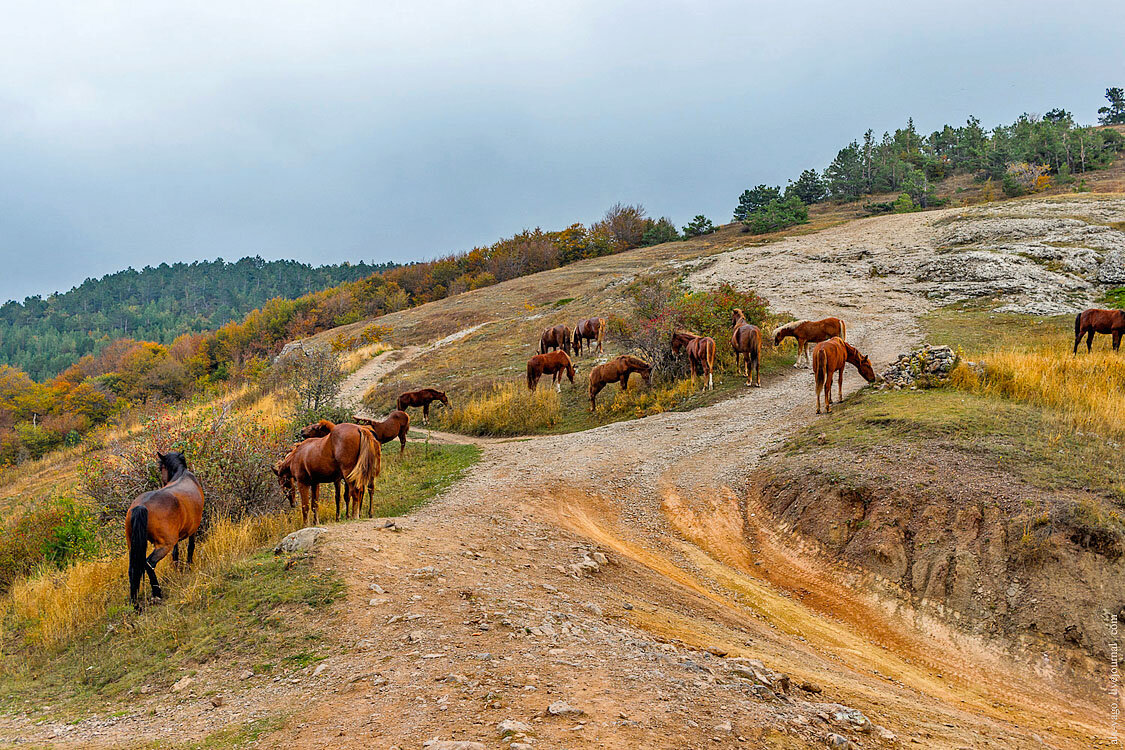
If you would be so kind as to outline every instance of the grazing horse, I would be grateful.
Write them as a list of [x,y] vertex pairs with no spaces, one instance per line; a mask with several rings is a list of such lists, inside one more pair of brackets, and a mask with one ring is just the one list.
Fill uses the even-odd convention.
[[[731,342],[736,359],[736,372],[739,368],[739,361],[740,355],[745,364],[746,385],[760,387],[760,380],[759,363],[762,344],[762,337],[760,329],[756,326],[748,323],[742,310],[734,309],[732,316],[732,322],[733,328]],[[753,367],[755,378],[751,380],[751,369]]]
[[701,376],[706,376],[705,389],[713,389],[713,366],[716,350],[716,344],[713,338],[703,336],[687,331],[677,330],[672,333],[671,347],[674,354],[678,354],[681,348],[686,349],[693,388],[695,387],[696,369]]
[[607,385],[614,382],[620,383],[622,392],[627,390],[629,377],[634,372],[640,373],[646,385],[650,385],[652,366],[648,363],[632,355],[621,355],[605,363],[594,367],[590,373],[589,386],[590,412],[594,411],[596,407],[596,398],[599,392]]
[[572,384],[574,383],[575,367],[565,351],[558,350],[547,354],[536,354],[529,359],[527,365],[527,385],[530,391],[535,391],[540,377],[545,374],[552,374],[557,393],[561,391],[561,380],[564,372]]
[[397,437],[400,442],[400,457],[404,452],[410,425],[410,417],[407,412],[399,410],[393,410],[384,420],[380,421],[356,417],[357,423],[371,428],[374,432],[376,439],[382,444],[389,442]]
[[[357,417],[354,423],[360,426],[370,428],[381,445],[397,438],[400,440],[400,456],[404,452],[410,421],[409,414],[403,411],[396,410],[391,412],[385,420],[380,421]],[[316,423],[305,426],[300,431],[301,438],[326,437],[336,425],[325,418]]]
[[541,335],[539,350],[539,354],[545,354],[552,350],[559,349],[569,353],[571,349],[572,341],[570,329],[565,325],[561,324],[545,329]]
[[829,317],[817,321],[801,320],[790,322],[775,329],[774,338],[774,346],[779,345],[786,337],[793,337],[797,340],[798,355],[794,367],[809,367],[808,343],[824,342],[836,336],[846,342],[846,327],[843,321],[835,317]]
[[327,427],[328,432],[322,436],[309,438],[294,447],[273,470],[293,506],[295,490],[301,497],[303,523],[307,523],[311,506],[314,526],[319,522],[318,511],[319,487],[321,483],[331,482],[336,485],[336,516],[338,520],[340,507],[339,480],[344,480],[346,495],[346,516],[354,518],[359,515],[365,490],[374,491],[374,482],[381,472],[381,447],[371,428],[349,423],[333,425],[325,420],[309,427],[318,435]]
[[1125,333],[1125,311],[1120,310],[1098,309],[1086,309],[1075,317],[1075,338],[1073,354],[1077,354],[1079,343],[1083,336],[1087,337],[1086,341],[1088,354],[1091,350],[1094,333],[1112,334],[1112,347],[1114,351],[1118,351],[1123,333]]
[[[173,561],[178,564],[178,542],[188,538],[187,562],[190,566],[193,561],[196,536],[202,519],[204,496],[200,483],[192,472],[188,469],[182,452],[157,453],[163,486],[159,489],[141,494],[132,503],[126,513],[125,526],[129,563],[128,572],[131,600],[135,608],[139,609],[138,595],[143,576],[147,571],[154,600],[160,600],[162,595],[155,572],[155,565],[171,551]],[[146,559],[147,547],[151,540],[155,550]]]
[[[597,345],[597,353],[602,353],[606,324],[606,320],[600,317],[580,320],[573,331],[573,342],[574,352],[576,356],[580,354],[585,341],[595,341]],[[587,348],[592,348],[593,344],[587,344]]]
[[831,413],[831,387],[833,375],[838,373],[838,400],[842,401],[842,383],[846,364],[851,362],[868,382],[874,382],[878,379],[867,356],[862,354],[853,346],[848,344],[838,337],[833,337],[827,341],[818,343],[814,349],[812,357],[812,366],[814,374],[817,399],[817,414],[821,413],[820,399],[822,390],[826,401],[825,411]]
[[449,409],[450,404],[445,392],[430,388],[426,388],[402,393],[398,398],[396,406],[398,410],[403,411],[410,407],[423,407],[423,425],[428,424],[428,413],[430,404],[434,401],[439,401]]

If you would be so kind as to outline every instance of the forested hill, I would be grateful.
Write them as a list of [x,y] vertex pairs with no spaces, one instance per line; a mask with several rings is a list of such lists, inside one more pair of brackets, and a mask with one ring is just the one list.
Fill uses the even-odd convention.
[[83,355],[96,352],[114,339],[125,337],[168,344],[181,334],[215,329],[232,320],[240,319],[273,298],[292,298],[389,269],[396,264],[347,264],[316,267],[290,260],[270,261],[250,257],[231,263],[219,260],[146,267],[139,271],[131,269],[88,280],[68,292],[47,297],[27,297],[22,304],[11,301],[0,307],[0,363],[15,366],[41,381],[60,372]]

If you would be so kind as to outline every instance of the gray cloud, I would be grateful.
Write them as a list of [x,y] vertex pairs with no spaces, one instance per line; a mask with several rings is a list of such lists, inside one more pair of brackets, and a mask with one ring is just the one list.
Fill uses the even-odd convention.
[[0,279],[0,299],[66,289],[88,277],[132,265],[251,254],[322,262],[419,258],[469,248],[529,226],[558,227],[595,218],[613,201],[636,201],[683,224],[696,212],[727,221],[739,190],[755,182],[781,182],[807,167],[823,167],[841,145],[867,128],[893,129],[911,115],[923,130],[977,114],[987,126],[1060,105],[1091,122],[1105,86],[1122,84],[1125,5],[1094,1],[1074,10],[1055,3],[948,3],[921,8],[876,4],[684,2],[488,3],[356,2],[313,3],[247,2],[196,8],[180,3],[85,2],[9,8],[0,35],[0,254],[8,270]]

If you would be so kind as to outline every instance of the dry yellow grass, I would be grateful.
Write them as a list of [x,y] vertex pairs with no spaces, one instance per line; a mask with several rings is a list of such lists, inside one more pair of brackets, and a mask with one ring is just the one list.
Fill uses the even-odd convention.
[[645,388],[634,379],[634,387],[627,391],[618,391],[608,408],[611,413],[627,415],[636,419],[664,412],[675,408],[697,391],[689,379],[680,380],[664,387],[656,388]]
[[[37,575],[14,583],[3,605],[4,609],[14,614],[28,642],[50,648],[64,643],[105,617],[107,611],[128,605],[127,559],[123,554],[107,559],[79,561],[63,570],[43,570]],[[194,564],[191,569],[177,570],[169,560],[157,569],[168,602],[196,603],[234,562],[300,525],[299,514],[289,513],[248,518],[238,522],[222,519],[213,524],[198,547]]]
[[392,348],[390,345],[384,342],[373,343],[342,354],[340,360],[342,369],[347,373],[353,373],[369,361],[380,354]]
[[1112,351],[1098,351],[1077,356],[1059,349],[1038,348],[1027,350],[1001,350],[978,357],[986,372],[982,376],[965,366],[960,366],[952,374],[952,384],[964,389],[989,394],[1053,409],[1062,414],[1073,427],[1108,434],[1125,433],[1125,358]]
[[495,385],[491,392],[472,397],[462,405],[440,415],[439,422],[443,427],[467,434],[482,435],[511,435],[524,434],[557,424],[561,416],[561,403],[560,398],[549,382],[531,393],[523,384],[508,383]]

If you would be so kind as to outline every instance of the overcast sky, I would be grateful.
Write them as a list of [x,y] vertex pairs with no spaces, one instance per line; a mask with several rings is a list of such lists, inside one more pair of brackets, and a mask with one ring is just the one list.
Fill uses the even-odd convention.
[[320,263],[419,259],[484,244],[527,227],[555,228],[596,219],[614,201],[635,202],[682,225],[698,212],[727,222],[741,189],[761,182],[782,183],[806,167],[824,168],[839,147],[871,126],[879,133],[913,118],[926,131],[976,115],[988,126],[1061,105],[1091,123],[1107,86],[1125,84],[1125,1],[888,3],[616,2],[388,2],[122,2],[40,2],[3,4],[0,51],[0,300],[65,290],[89,276],[166,261],[255,255]]

